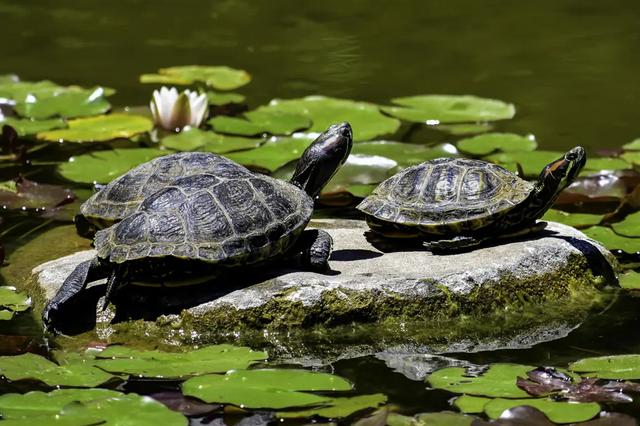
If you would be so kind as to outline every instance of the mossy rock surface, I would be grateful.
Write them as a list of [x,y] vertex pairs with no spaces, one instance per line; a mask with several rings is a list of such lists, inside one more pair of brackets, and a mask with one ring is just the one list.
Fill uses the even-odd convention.
[[[550,222],[545,231],[525,239],[504,241],[468,252],[448,255],[435,255],[420,249],[384,252],[369,243],[365,237],[366,225],[361,221],[322,219],[310,224],[324,228],[334,237],[334,252],[331,259],[332,273],[320,274],[295,270],[284,264],[252,271],[238,271],[213,283],[168,291],[130,286],[121,293],[118,308],[139,319],[109,325],[110,314],[100,314],[95,334],[109,337],[110,341],[126,341],[146,336],[177,344],[232,341],[258,347],[272,343],[283,351],[293,353],[316,342],[325,349],[340,351],[352,344],[362,353],[385,349],[392,345],[409,344],[438,350],[529,346],[537,341],[562,337],[581,322],[588,312],[605,302],[606,296],[598,288],[614,279],[612,265],[616,259],[603,247],[572,227]],[[77,263],[91,256],[92,251],[84,251],[35,267],[32,282],[37,284],[45,298],[50,298]],[[166,312],[140,312],[145,306],[161,306]]]

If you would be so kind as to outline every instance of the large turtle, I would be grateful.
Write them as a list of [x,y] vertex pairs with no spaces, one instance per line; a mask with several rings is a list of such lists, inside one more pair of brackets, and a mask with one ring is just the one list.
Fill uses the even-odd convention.
[[226,269],[240,266],[265,264],[287,255],[298,255],[309,269],[320,271],[326,268],[332,245],[331,235],[321,230],[303,231],[313,211],[315,197],[348,157],[352,144],[352,131],[348,122],[332,126],[315,140],[305,151],[298,162],[290,183],[254,173],[230,160],[221,161],[212,171],[179,179],[144,199],[136,211],[111,227],[97,232],[95,238],[97,256],[78,265],[45,308],[42,320],[53,330],[63,315],[65,306],[92,281],[107,277],[106,305],[117,288],[126,283],[159,286],[193,284],[210,280]]
[[427,249],[444,251],[468,248],[497,237],[504,237],[523,234],[544,227],[544,222],[536,226],[536,221],[549,209],[563,189],[574,180],[586,162],[586,155],[583,147],[575,147],[560,158],[545,166],[535,184],[525,181],[500,166],[480,160],[442,158],[429,161],[405,169],[381,183],[376,189],[356,207],[366,215],[367,223],[374,233],[391,238],[422,238]]
[[177,179],[204,173],[218,171],[225,167],[230,168],[235,167],[235,163],[228,159],[219,155],[203,152],[183,152],[160,157],[142,164],[136,167],[102,187],[96,193],[80,206],[80,212],[74,220],[79,233],[85,236],[93,236],[98,229],[102,229],[112,225],[136,211],[143,200],[150,195],[172,183]]

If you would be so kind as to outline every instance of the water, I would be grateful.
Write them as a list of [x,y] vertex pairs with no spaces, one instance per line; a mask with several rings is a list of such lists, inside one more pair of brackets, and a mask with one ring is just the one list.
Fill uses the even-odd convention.
[[[165,66],[188,64],[220,64],[250,70],[254,82],[238,91],[246,95],[251,108],[276,97],[285,98],[319,94],[385,103],[393,97],[427,93],[472,94],[514,102],[518,111],[515,119],[497,125],[497,130],[535,134],[541,148],[561,150],[580,144],[592,154],[602,149],[615,148],[639,136],[640,76],[640,3],[634,0],[601,2],[578,0],[548,0],[533,2],[451,0],[445,1],[325,1],[321,2],[228,0],[222,1],[119,0],[110,2],[92,2],[31,0],[20,2],[1,0],[0,5],[2,28],[0,74],[15,73],[28,80],[50,79],[61,84],[106,85],[119,91],[112,99],[114,105],[143,105],[149,101],[151,87],[138,84],[137,75]],[[454,355],[458,358],[480,363],[506,361],[558,365],[591,354],[640,352],[640,342],[629,331],[640,326],[636,300],[625,295],[605,315],[596,317],[568,337],[530,349]],[[447,393],[425,390],[425,386],[390,370],[383,362],[370,357],[335,363],[335,371],[353,380],[362,392],[383,392],[408,412],[448,409]],[[34,219],[2,238],[9,253],[27,241],[23,232],[43,223]],[[47,168],[22,171],[50,182],[60,182]],[[36,334],[30,324],[18,323],[3,334]],[[15,170],[0,169],[0,180],[12,178]],[[5,218],[4,230],[19,222],[14,216]],[[638,407],[629,405],[615,409],[639,413]],[[80,146],[64,154],[84,151]],[[12,351],[3,345],[3,354]]]

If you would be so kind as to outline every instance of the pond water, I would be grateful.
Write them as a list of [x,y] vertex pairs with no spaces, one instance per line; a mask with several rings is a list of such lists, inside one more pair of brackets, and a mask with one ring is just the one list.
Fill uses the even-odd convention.
[[[593,156],[617,153],[621,146],[639,137],[640,76],[640,3],[634,0],[600,2],[577,0],[548,0],[529,2],[449,0],[445,1],[400,0],[395,2],[326,0],[321,2],[226,0],[213,1],[121,0],[114,2],[92,2],[31,0],[27,2],[0,0],[0,20],[2,27],[0,74],[15,74],[24,80],[52,80],[61,85],[106,86],[118,91],[109,99],[113,105],[135,107],[147,104],[153,86],[140,84],[137,76],[168,66],[187,64],[226,65],[251,72],[252,82],[236,91],[244,94],[250,110],[275,98],[294,98],[316,94],[388,105],[391,98],[421,94],[470,94],[514,103],[518,112],[513,119],[495,122],[494,131],[535,135],[540,150],[563,151],[580,144]],[[640,353],[640,317],[637,296],[623,292],[604,313],[596,314],[566,337],[526,349],[447,354],[453,358],[479,364],[502,362],[561,366],[587,356]],[[428,389],[423,381],[410,380],[373,356],[333,362],[331,371],[353,381],[359,393],[383,393],[406,414],[451,409],[449,392]],[[93,149],[85,144],[45,147],[33,155],[34,165],[16,166],[4,160],[0,165],[0,182],[15,178],[18,173],[43,183],[62,184],[83,199],[91,193],[89,186],[64,180],[54,170],[56,163]],[[7,256],[43,232],[65,222],[5,210],[0,230]],[[0,321],[0,354],[17,354],[26,349],[45,354],[46,348],[39,325],[23,314],[12,321]],[[420,126],[396,139],[415,144],[451,142],[451,135]],[[566,209],[602,213],[613,210],[615,204],[565,205]],[[640,417],[640,404],[617,404],[613,409]],[[322,216],[355,216],[350,207],[318,212]]]

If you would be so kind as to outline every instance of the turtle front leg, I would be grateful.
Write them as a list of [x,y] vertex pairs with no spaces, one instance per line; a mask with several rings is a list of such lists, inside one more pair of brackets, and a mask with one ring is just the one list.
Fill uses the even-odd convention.
[[66,279],[56,294],[49,302],[43,311],[42,318],[46,328],[55,331],[56,325],[60,320],[66,304],[85,288],[88,283],[105,277],[104,267],[98,257],[94,257],[93,259],[80,263]]
[[456,237],[449,239],[426,241],[423,244],[426,249],[435,253],[442,252],[452,252],[464,250],[481,244],[486,240],[470,236],[456,236]]
[[298,241],[298,246],[301,252],[300,260],[303,267],[316,272],[322,272],[329,269],[328,261],[332,251],[333,241],[329,233],[323,230],[314,229],[312,230],[305,230]]

